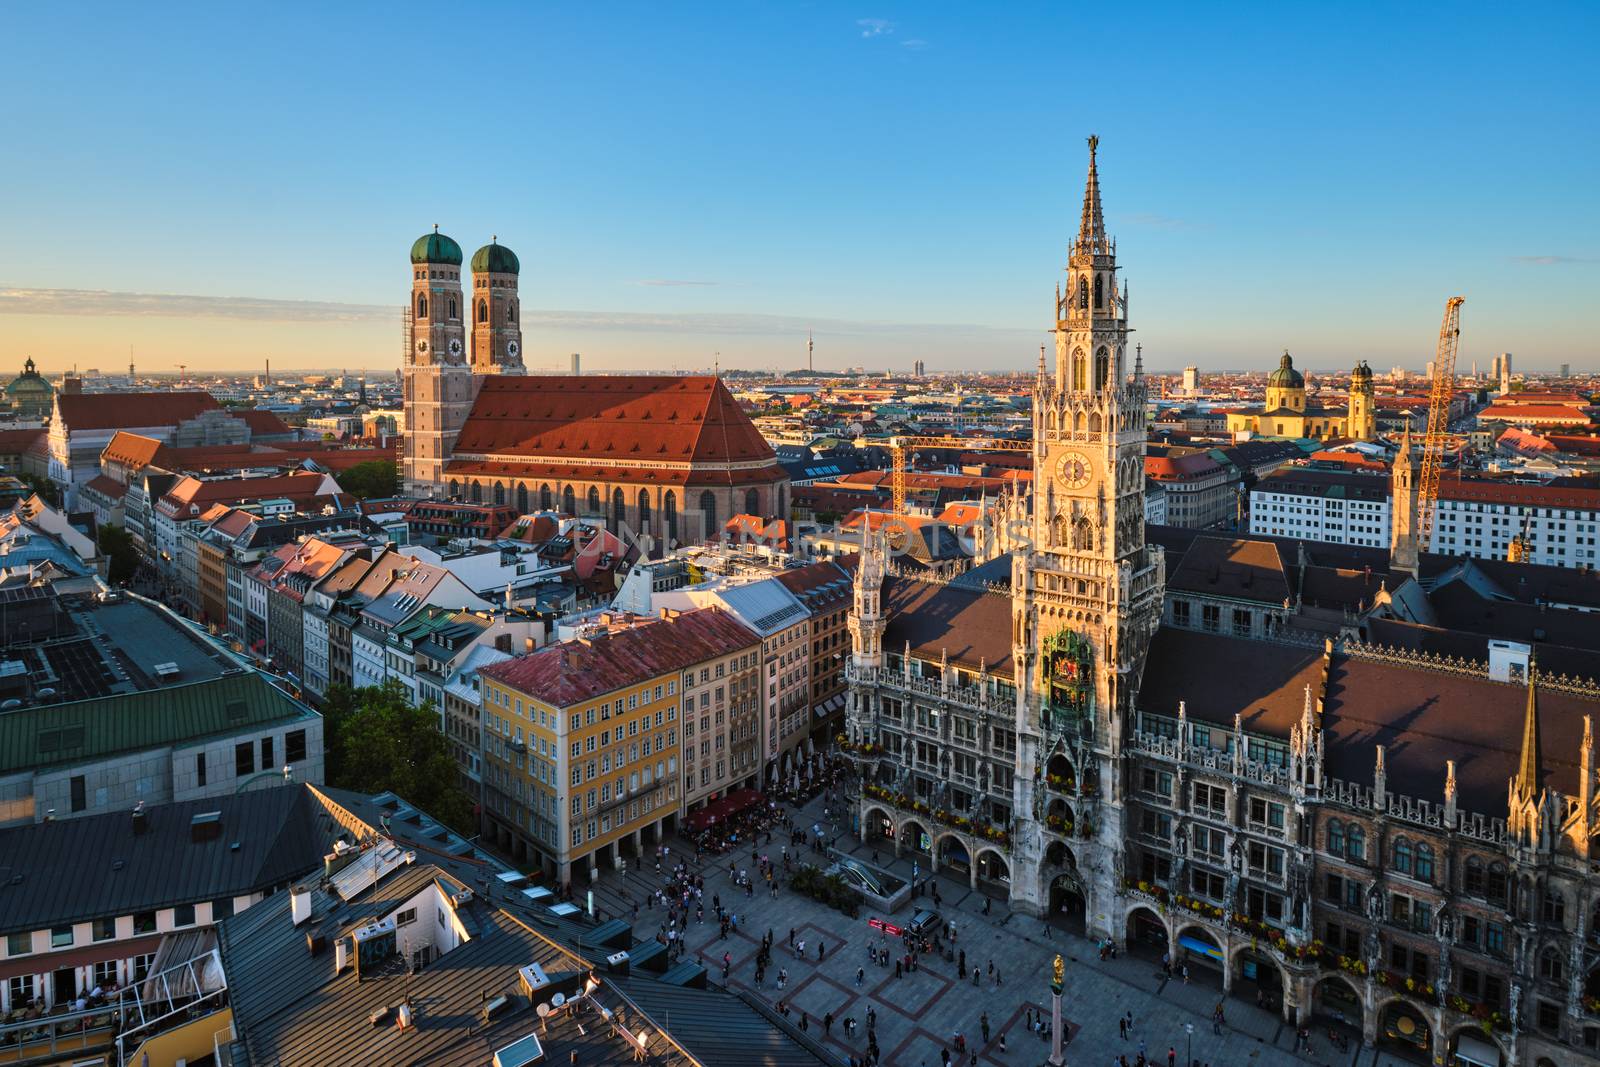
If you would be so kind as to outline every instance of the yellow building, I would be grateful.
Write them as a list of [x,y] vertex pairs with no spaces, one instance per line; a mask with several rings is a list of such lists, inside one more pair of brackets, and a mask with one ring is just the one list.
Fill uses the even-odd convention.
[[1264,405],[1227,413],[1227,428],[1230,434],[1295,438],[1372,440],[1375,435],[1374,395],[1372,373],[1364,360],[1352,370],[1348,407],[1332,408],[1308,404],[1304,376],[1294,368],[1291,355],[1285,350],[1278,368],[1268,376]]
[[689,670],[760,644],[756,635],[725,611],[703,608],[555,644],[480,671],[483,717],[481,740],[484,832],[505,850],[565,886],[576,872],[587,878],[653,846],[676,827],[682,808],[680,721],[681,680]]

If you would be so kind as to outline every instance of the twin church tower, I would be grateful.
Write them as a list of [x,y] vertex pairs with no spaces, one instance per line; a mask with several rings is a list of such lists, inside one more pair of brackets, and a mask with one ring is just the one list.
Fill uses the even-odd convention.
[[412,291],[406,322],[406,359],[404,367],[404,400],[407,416],[402,475],[407,493],[429,496],[443,483],[443,470],[485,375],[524,373],[518,288],[519,262],[512,250],[491,240],[471,257],[472,287],[470,298],[463,292],[461,272],[464,257],[459,244],[436,228],[416,240],[411,249]]

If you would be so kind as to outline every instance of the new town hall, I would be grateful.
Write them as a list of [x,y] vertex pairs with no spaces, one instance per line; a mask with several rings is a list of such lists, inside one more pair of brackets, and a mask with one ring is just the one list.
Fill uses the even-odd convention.
[[[882,541],[868,545],[856,570],[846,747],[861,773],[860,833],[931,870],[956,871],[1026,914],[1063,916],[1090,936],[1183,959],[1198,978],[1279,1006],[1287,1023],[1344,1020],[1368,1043],[1393,1047],[1422,1061],[1560,1066],[1591,1059],[1600,1040],[1593,842],[1600,823],[1591,717],[1600,707],[1594,656],[1560,642],[1562,612],[1518,601],[1516,582],[1543,581],[1542,572],[1428,556],[1403,571],[1379,551],[1359,560],[1346,548],[1145,530],[1141,499],[1147,392],[1139,365],[1128,366],[1128,296],[1104,225],[1093,139],[1080,225],[1057,298],[1055,371],[1036,382],[1032,499],[1008,502],[1009,515],[1028,521],[1029,543],[944,582],[897,571]],[[1513,589],[1494,604],[1507,626],[1523,606],[1542,613],[1546,645],[1463,631],[1449,617],[1497,582]]]

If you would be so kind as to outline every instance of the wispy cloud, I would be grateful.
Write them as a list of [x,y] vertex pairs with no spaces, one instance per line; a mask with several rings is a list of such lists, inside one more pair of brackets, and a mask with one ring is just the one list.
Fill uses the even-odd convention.
[[717,286],[721,283],[716,281],[706,280],[672,279],[643,279],[635,282],[636,285],[650,287],[710,287]]
[[908,50],[919,51],[928,48],[928,42],[920,38],[911,38],[901,42],[901,47]]
[[895,24],[890,20],[879,18],[865,18],[856,20],[862,38],[871,38],[892,35],[895,31]]
[[302,322],[356,322],[398,317],[400,305],[376,305],[294,300],[68,289],[49,289],[0,286],[0,314],[29,314],[59,316],[134,316],[229,319],[255,321]]
[[1523,255],[1510,257],[1511,261],[1524,265],[1551,266],[1595,262],[1591,257],[1578,257],[1562,255]]
[[[525,328],[742,336],[804,335],[808,329],[838,338],[876,338],[886,342],[909,337],[923,337],[932,328],[943,339],[967,339],[977,342],[1031,343],[1037,331],[975,324],[941,324],[832,319],[757,313],[693,313],[532,309],[524,307],[522,318]],[[401,305],[382,305],[96,290],[50,289],[0,285],[0,313],[66,317],[117,316],[195,318],[263,322],[395,322],[403,310]],[[655,279],[638,282],[643,285],[719,285],[715,282]]]
[[[809,328],[817,335],[845,338],[924,336],[931,326],[927,323],[914,324],[865,320],[842,320],[757,313],[656,313],[599,311],[523,310],[523,325],[555,329],[753,336],[788,334],[803,336]],[[1038,331],[973,324],[936,324],[941,338],[991,338],[1003,336],[1014,341],[1033,341]]]

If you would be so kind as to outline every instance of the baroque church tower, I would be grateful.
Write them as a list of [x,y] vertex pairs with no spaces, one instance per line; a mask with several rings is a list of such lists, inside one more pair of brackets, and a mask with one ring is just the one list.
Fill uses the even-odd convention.
[[[1092,936],[1117,933],[1109,895],[1120,891],[1123,799],[1127,786],[1123,750],[1143,661],[1159,621],[1165,580],[1162,552],[1146,546],[1143,507],[1147,388],[1140,368],[1127,369],[1128,293],[1118,285],[1115,243],[1106,235],[1097,172],[1097,138],[1091,136],[1089,166],[1079,231],[1070,249],[1065,290],[1058,288],[1055,313],[1056,371],[1053,380],[1041,373],[1034,398],[1034,467],[1032,544],[1013,554],[1013,657],[1017,673],[1016,870],[1038,869],[1045,860],[1042,811],[1045,767],[1060,756],[1071,766],[1084,802],[1077,818],[1091,829],[1069,843]],[[1042,878],[1026,880],[1038,899],[1026,899],[1024,886],[1013,886],[1015,906],[1043,912],[1049,871]]]
[[412,288],[406,323],[406,361],[402,372],[406,421],[402,470],[403,487],[409,496],[431,497],[443,483],[443,471],[458,434],[469,413],[476,392],[474,376],[465,351],[464,302],[460,276],[463,259],[459,244],[436,228],[418,239],[411,248]]

